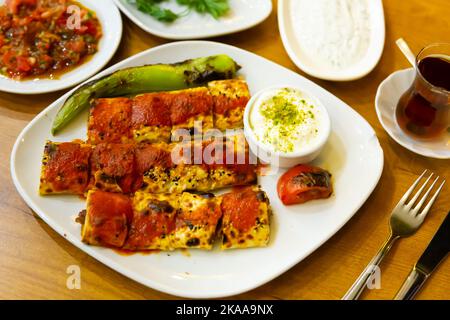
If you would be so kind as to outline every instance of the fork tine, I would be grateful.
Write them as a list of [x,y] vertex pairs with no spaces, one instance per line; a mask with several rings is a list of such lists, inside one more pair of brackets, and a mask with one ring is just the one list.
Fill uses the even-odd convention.
[[400,200],[398,204],[402,204],[406,203],[407,199],[408,199],[412,192],[415,188],[422,178],[427,172],[429,170],[425,170],[417,179],[411,186],[408,190]]
[[444,180],[439,187],[431,199],[426,206],[419,214],[419,216],[424,217],[428,214],[428,212],[438,196],[442,189],[446,181]]
[[[413,215],[416,215],[426,200],[428,196],[439,179],[440,178],[438,175],[437,177],[433,182],[421,199],[413,209],[412,211]],[[420,191],[420,193],[430,179],[429,177],[422,187]],[[418,196],[417,194],[415,198],[419,197]]]
[[418,198],[422,193],[424,189],[428,183],[431,178],[432,176],[433,178],[434,173],[431,173],[430,175],[423,184],[406,206],[406,207],[409,211],[411,208],[416,202]]

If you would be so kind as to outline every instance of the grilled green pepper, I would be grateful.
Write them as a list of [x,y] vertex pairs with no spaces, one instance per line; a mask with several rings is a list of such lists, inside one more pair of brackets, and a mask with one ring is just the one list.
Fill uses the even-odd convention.
[[55,134],[63,128],[83,110],[89,106],[91,100],[95,98],[132,95],[146,92],[176,90],[198,86],[210,81],[233,78],[235,74],[240,67],[233,59],[226,55],[217,55],[207,57],[197,58],[174,64],[159,64],[128,68],[120,70],[101,78],[92,81],[85,84],[72,93],[58,112],[54,120],[52,127],[52,133]]

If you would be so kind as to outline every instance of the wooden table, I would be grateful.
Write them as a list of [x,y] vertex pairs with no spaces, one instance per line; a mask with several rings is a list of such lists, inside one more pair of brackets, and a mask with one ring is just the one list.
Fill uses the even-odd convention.
[[[449,41],[450,21],[450,4],[448,0],[411,1],[391,0],[384,2],[387,29],[385,51],[377,68],[365,78],[354,82],[338,83],[313,80],[346,102],[370,122],[376,131],[385,154],[385,163],[383,175],[374,193],[349,223],[324,245],[309,257],[278,278],[259,288],[233,298],[242,299],[340,299],[388,236],[388,221],[392,208],[416,176],[426,168],[430,169],[450,180],[449,161],[429,159],[415,154],[399,146],[383,130],[376,116],[374,108],[374,97],[378,84],[393,71],[408,67],[408,63],[396,48],[394,42],[399,37],[404,37],[415,51],[432,42]],[[40,220],[24,203],[11,182],[9,160],[11,149],[18,134],[33,117],[64,92],[43,95],[25,96],[0,93],[0,248],[0,299],[163,299],[172,297],[145,287],[104,266],[72,245]],[[427,220],[415,236],[400,241],[387,258],[382,268],[382,289],[369,291],[363,297],[367,299],[391,299],[430,240],[450,208],[450,187],[448,183]],[[276,9],[270,18],[260,25],[250,30],[216,39],[254,52],[302,74],[289,59],[282,45],[277,26]],[[111,63],[115,63],[138,52],[168,42],[144,32],[124,17],[124,31],[122,45]],[[418,295],[418,299],[450,299],[450,259],[446,260]],[[69,290],[66,286],[67,275],[66,270],[69,265],[79,265],[81,269],[81,290]]]

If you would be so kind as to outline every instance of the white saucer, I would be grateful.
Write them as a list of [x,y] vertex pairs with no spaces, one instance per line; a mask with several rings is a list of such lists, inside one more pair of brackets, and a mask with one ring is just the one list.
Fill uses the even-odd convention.
[[403,132],[397,123],[395,116],[395,110],[398,102],[403,93],[410,87],[415,76],[414,68],[410,68],[404,70],[396,71],[389,76],[379,85],[375,100],[375,106],[379,121],[390,136],[398,143],[412,152],[428,157],[442,159],[450,159],[450,134],[448,134],[441,139],[436,141],[422,141],[414,139]]

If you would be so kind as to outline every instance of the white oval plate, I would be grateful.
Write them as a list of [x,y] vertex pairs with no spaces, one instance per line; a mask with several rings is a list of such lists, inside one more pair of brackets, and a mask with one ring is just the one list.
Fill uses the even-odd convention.
[[291,60],[303,71],[317,78],[334,81],[349,81],[358,79],[363,77],[374,69],[381,57],[383,51],[385,40],[385,24],[382,0],[369,0],[369,9],[371,25],[371,40],[365,57],[350,67],[341,71],[337,71],[328,69],[321,64],[306,56],[302,48],[302,44],[296,39],[292,18],[292,6],[296,0],[278,0],[278,20],[280,32],[283,44]]
[[267,248],[221,251],[217,248],[210,252],[190,250],[190,258],[178,250],[168,255],[163,252],[158,254],[123,256],[110,249],[85,245],[80,239],[80,227],[75,221],[78,212],[86,207],[84,201],[75,196],[60,196],[40,197],[38,193],[41,157],[46,139],[65,141],[86,137],[87,112],[55,138],[50,133],[51,124],[58,110],[70,93],[65,94],[37,116],[19,135],[11,154],[11,172],[15,186],[27,204],[55,230],[80,249],[115,270],[145,285],[173,295],[194,298],[216,298],[238,294],[255,288],[275,278],[302,260],[323,244],[349,220],[367,199],[377,184],[383,168],[383,153],[376,136],[370,125],[345,103],[312,82],[285,68],[254,54],[232,46],[213,42],[199,41],[189,41],[166,44],[141,53],[115,65],[97,76],[105,75],[122,68],[155,63],[172,63],[195,57],[218,54],[228,54],[243,67],[241,74],[248,82],[252,93],[280,83],[301,88],[319,98],[327,108],[332,121],[332,132],[330,140],[315,163],[331,171],[334,179],[335,195],[327,200],[315,201],[302,205],[284,207],[276,195],[276,185],[279,175],[262,177],[259,182],[269,196],[274,212],[272,223],[272,240]]
[[428,157],[440,159],[450,159],[450,134],[448,134],[441,139],[434,141],[424,141],[416,140],[403,132],[396,120],[396,116],[395,112],[398,102],[403,94],[408,90],[413,82],[415,76],[415,72],[413,68],[397,71],[389,76],[379,85],[375,100],[375,106],[378,118],[383,127],[390,136],[399,144],[412,152]]
[[[271,0],[230,0],[230,12],[225,16],[215,19],[209,15],[202,15],[195,12],[191,12],[171,23],[160,22],[147,14],[140,11],[126,0],[114,0],[117,5],[123,13],[129,17],[134,23],[147,32],[163,38],[179,40],[208,38],[238,32],[250,28],[264,21],[270,14],[272,10],[272,4]],[[177,5],[174,0],[163,5],[178,13],[186,10],[186,7]]]
[[[119,11],[115,5],[109,0],[77,0],[82,4],[96,13],[102,26],[103,35],[100,41],[98,52],[94,55],[86,62],[68,72],[63,74],[58,79],[47,79],[43,78],[21,81],[13,80],[7,77],[0,75],[0,91],[21,94],[39,94],[52,92],[72,87],[91,77],[105,66],[115,53],[120,43],[122,35],[122,19]],[[0,4],[4,4],[5,0],[0,0]]]

